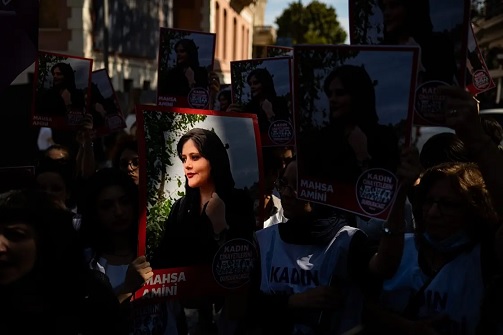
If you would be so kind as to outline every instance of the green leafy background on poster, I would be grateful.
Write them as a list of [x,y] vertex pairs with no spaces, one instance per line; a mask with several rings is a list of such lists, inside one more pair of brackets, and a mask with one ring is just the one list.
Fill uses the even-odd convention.
[[379,36],[382,32],[382,28],[378,25],[373,25],[370,19],[375,15],[375,10],[379,10],[378,8],[377,0],[355,0],[351,5],[353,9],[351,15],[352,24],[350,29],[352,29],[351,34],[351,44],[377,44],[381,41],[375,40],[375,36],[369,36],[369,31],[374,28]]
[[296,81],[298,90],[297,98],[298,108],[300,112],[300,127],[301,131],[308,131],[314,128],[313,121],[313,117],[315,113],[321,113],[325,119],[328,115],[328,111],[323,107],[320,111],[314,103],[321,98],[319,94],[323,94],[323,82],[325,77],[333,70],[337,67],[344,64],[348,60],[357,57],[360,51],[341,48],[337,49],[311,48],[295,48],[295,59],[299,59],[296,63],[298,77]]
[[147,194],[147,216],[146,233],[147,257],[151,257],[153,251],[158,245],[162,236],[164,224],[168,217],[172,204],[185,193],[175,190],[166,190],[166,184],[174,180],[177,184],[179,189],[184,187],[185,181],[182,176],[175,176],[169,175],[169,167],[173,166],[173,161],[179,159],[176,150],[176,145],[180,137],[189,130],[194,128],[195,124],[206,119],[206,115],[174,113],[153,111],[143,111],[144,123],[146,154]]

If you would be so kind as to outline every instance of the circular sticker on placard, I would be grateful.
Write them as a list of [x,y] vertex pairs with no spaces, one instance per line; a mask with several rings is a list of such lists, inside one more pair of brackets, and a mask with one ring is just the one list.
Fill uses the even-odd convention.
[[286,144],[292,140],[293,136],[293,127],[289,121],[282,120],[278,120],[271,123],[269,127],[268,133],[270,140],[276,144]]
[[108,128],[113,131],[114,130],[120,129],[125,127],[125,125],[124,121],[122,117],[118,115],[112,115],[106,117],[106,121],[108,125]]
[[220,286],[229,289],[236,289],[246,284],[250,281],[251,273],[258,255],[255,246],[249,241],[245,239],[232,239],[223,244],[216,253],[213,260],[212,269],[215,280]]
[[444,102],[446,97],[437,92],[438,87],[448,85],[447,83],[440,81],[428,81],[418,86],[416,90],[415,101],[415,109],[417,114],[424,120],[433,124],[443,124],[445,121],[445,117],[443,108]]
[[483,70],[478,70],[473,73],[473,83],[476,88],[480,90],[483,89],[487,88],[490,84],[490,79],[486,72]]
[[389,206],[394,198],[397,187],[398,181],[395,175],[384,169],[374,168],[376,169],[370,169],[361,174],[356,185],[356,199],[360,207],[366,214],[374,216],[383,213]]
[[187,99],[188,103],[192,108],[201,109],[205,108],[208,104],[209,100],[209,94],[207,90],[206,89],[198,88],[193,88],[189,93]]
[[76,112],[70,111],[67,115],[67,124],[70,126],[76,126],[81,125],[84,119],[84,113],[80,112]]

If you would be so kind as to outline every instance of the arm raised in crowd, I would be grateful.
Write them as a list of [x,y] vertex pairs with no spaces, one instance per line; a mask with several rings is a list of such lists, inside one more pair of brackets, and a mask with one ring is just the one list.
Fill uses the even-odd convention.
[[76,171],[77,177],[87,178],[93,174],[96,170],[95,158],[94,154],[93,139],[92,133],[93,129],[93,118],[90,113],[86,113],[81,127],[77,133],[77,140],[80,145],[76,158]]
[[397,175],[400,182],[397,195],[389,216],[383,227],[385,231],[381,237],[377,252],[370,261],[369,268],[371,272],[383,278],[391,278],[395,273],[401,261],[404,241],[405,221],[404,209],[407,195],[419,176],[422,169],[419,159],[419,154],[416,148],[410,147],[402,149],[400,165],[397,170]]
[[498,211],[500,216],[503,214],[503,173],[503,154],[483,128],[481,119],[478,113],[479,109],[479,104],[472,94],[458,87],[443,87],[440,93],[446,96],[445,104],[446,114],[446,125],[455,130],[456,134],[464,143],[472,160],[478,165],[494,203],[494,208]]

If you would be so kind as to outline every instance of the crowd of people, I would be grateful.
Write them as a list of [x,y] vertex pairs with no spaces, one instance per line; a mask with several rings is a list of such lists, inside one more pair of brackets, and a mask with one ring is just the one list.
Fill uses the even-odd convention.
[[[325,79],[323,89],[329,101],[329,125],[321,137],[312,136],[310,146],[323,149],[324,157],[306,155],[308,163],[297,160],[295,145],[261,148],[263,185],[259,211],[247,193],[236,188],[226,146],[215,132],[199,128],[190,129],[176,142],[176,155],[183,165],[186,191],[174,202],[164,225],[164,234],[151,259],[139,253],[140,191],[143,182],[137,133],[118,133],[104,160],[98,159],[96,145],[103,142],[93,137],[93,116],[88,112],[78,130],[40,153],[36,159],[34,173],[11,174],[0,186],[0,334],[62,334],[273,335],[383,334],[470,335],[503,334],[503,174],[502,127],[496,121],[480,117],[477,99],[460,86],[443,86],[437,90],[445,97],[443,109],[446,125],[455,131],[432,136],[420,150],[413,146],[397,147],[398,139],[377,121],[373,83],[363,68],[342,64]],[[146,307],[132,296],[153,277],[157,269],[195,266],[211,262],[216,251],[232,238],[250,240],[258,251],[247,287],[227,295],[157,301],[151,305],[152,314],[141,320],[135,316]],[[354,179],[366,168],[389,165],[400,181],[386,221],[297,198],[299,163],[331,178]],[[222,92],[216,73],[197,71],[198,64],[192,64],[188,85],[175,85],[173,89],[186,91],[204,81],[210,92],[210,108],[217,104],[222,111],[257,113],[259,126],[265,127],[276,117],[286,117],[289,106],[276,96],[269,74],[255,70],[247,77],[254,98],[248,107],[232,104],[230,93]],[[396,43],[422,42],[420,35],[405,38],[392,32],[394,1],[379,1],[388,25],[385,38]],[[183,39],[175,48],[179,60],[174,76],[185,82],[192,44]],[[425,75],[435,71],[427,61],[430,50],[424,49],[421,67]],[[446,67],[445,81],[452,84],[454,74]],[[55,77],[65,68],[59,64],[52,69]]]

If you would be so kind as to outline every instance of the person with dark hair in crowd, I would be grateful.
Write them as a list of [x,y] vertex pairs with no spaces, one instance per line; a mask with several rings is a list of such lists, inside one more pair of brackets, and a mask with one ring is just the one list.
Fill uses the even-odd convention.
[[113,149],[112,160],[112,167],[118,168],[127,173],[137,186],[139,182],[139,164],[138,147],[138,143],[136,137],[132,135],[123,135],[118,138],[116,143]]
[[231,104],[232,103],[231,90],[227,89],[223,89],[225,90],[220,91],[217,97],[219,107],[219,111],[223,112],[227,111],[227,110]]
[[485,132],[498,147],[502,150],[503,132],[503,128],[499,122],[495,119],[492,117],[488,115],[481,115],[482,126]]
[[420,162],[423,168],[427,169],[440,164],[448,162],[470,162],[470,158],[463,142],[456,134],[447,132],[435,134],[426,141],[423,146],[420,153]]
[[137,256],[139,211],[138,206],[138,188],[128,175],[123,171],[113,168],[104,168],[95,173],[86,183],[85,196],[86,201],[82,207],[82,221],[80,231],[83,245],[86,249],[86,256],[91,268],[101,272],[108,277],[119,302],[126,306],[132,296],[153,274],[152,270],[144,255]]
[[262,134],[268,132],[270,124],[275,121],[278,120],[290,121],[290,115],[287,100],[280,96],[278,96],[275,88],[273,78],[269,71],[265,68],[256,68],[249,73],[247,77],[247,82],[250,87],[251,93],[251,99],[243,108],[245,112],[257,115],[260,131]]
[[121,317],[118,302],[107,279],[97,272],[89,269],[85,263],[76,231],[72,228],[72,215],[47,193],[35,190],[13,190],[0,195],[0,293],[2,301],[0,309],[0,322],[3,334],[128,334],[120,331],[120,325],[127,321]]

